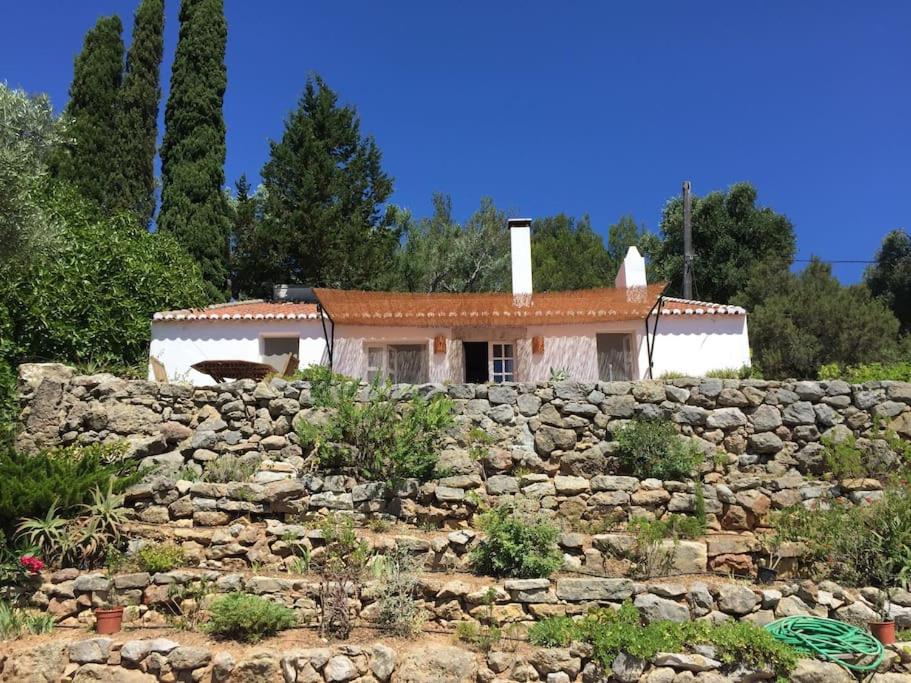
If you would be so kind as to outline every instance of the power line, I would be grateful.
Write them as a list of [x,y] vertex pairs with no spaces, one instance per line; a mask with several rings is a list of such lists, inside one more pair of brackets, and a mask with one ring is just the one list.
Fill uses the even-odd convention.
[[793,262],[800,263],[809,263],[815,261],[819,261],[832,264],[874,264],[878,262],[874,260],[837,260],[817,258],[815,259],[793,259]]

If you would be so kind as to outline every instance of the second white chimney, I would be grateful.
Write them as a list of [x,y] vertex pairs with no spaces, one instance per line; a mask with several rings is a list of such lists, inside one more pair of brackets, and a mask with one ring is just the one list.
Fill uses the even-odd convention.
[[638,250],[636,246],[630,246],[615,279],[615,288],[642,287],[647,285],[645,260]]
[[530,234],[531,226],[531,219],[525,218],[513,218],[508,220],[508,226],[510,233],[512,278],[512,291],[514,295],[528,295],[533,293]]

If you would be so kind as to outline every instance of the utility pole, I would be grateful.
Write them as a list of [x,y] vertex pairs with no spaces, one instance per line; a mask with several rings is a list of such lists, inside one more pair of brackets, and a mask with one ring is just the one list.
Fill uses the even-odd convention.
[[683,282],[683,297],[687,299],[693,299],[693,259],[691,209],[691,185],[690,181],[684,181],[682,186],[683,196],[683,235],[684,257]]

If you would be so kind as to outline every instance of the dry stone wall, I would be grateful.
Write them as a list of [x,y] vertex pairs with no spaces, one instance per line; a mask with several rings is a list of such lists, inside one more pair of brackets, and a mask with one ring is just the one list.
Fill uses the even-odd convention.
[[[879,483],[872,479],[837,481],[822,477],[825,467],[823,437],[854,438],[871,468],[887,472],[897,457],[883,436],[887,433],[911,439],[911,384],[887,382],[850,385],[842,381],[780,382],[751,380],[677,379],[670,381],[478,385],[397,385],[391,395],[401,401],[415,392],[425,396],[445,394],[454,401],[457,423],[443,441],[439,467],[449,475],[430,482],[405,481],[393,492],[382,482],[361,482],[346,473],[313,472],[307,466],[294,427],[298,422],[325,420],[324,409],[313,407],[308,383],[272,379],[268,384],[243,381],[205,387],[121,379],[107,374],[76,376],[71,368],[54,364],[21,365],[20,384],[23,429],[18,442],[23,449],[125,439],[132,455],[157,471],[130,493],[138,520],[156,524],[171,522],[201,527],[223,525],[238,517],[338,510],[451,526],[468,523],[480,503],[519,498],[592,531],[607,518],[620,522],[633,516],[693,512],[694,483],[631,478],[621,470],[612,436],[630,418],[666,416],[707,454],[700,475],[711,530],[747,531],[762,526],[768,511],[832,496],[856,503],[881,496]],[[174,480],[178,474],[189,480],[229,454],[255,469],[252,481],[221,484]],[[471,429],[487,433],[490,444],[472,444]]]

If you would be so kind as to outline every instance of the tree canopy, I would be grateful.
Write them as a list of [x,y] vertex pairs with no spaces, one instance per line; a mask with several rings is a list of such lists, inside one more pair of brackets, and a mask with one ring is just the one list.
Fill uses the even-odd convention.
[[85,37],[83,48],[75,59],[74,72],[65,113],[69,121],[67,128],[68,144],[62,146],[54,160],[55,173],[60,178],[77,186],[85,196],[104,208],[114,195],[113,174],[118,165],[118,137],[116,133],[116,111],[123,70],[124,48],[122,37],[122,23],[119,16],[101,17]]
[[165,114],[165,132],[160,152],[162,173],[162,202],[158,220],[159,230],[171,233],[199,264],[206,283],[209,301],[219,301],[227,296],[230,222],[228,205],[223,192],[226,143],[222,108],[227,79],[224,61],[227,33],[222,0],[182,0],[179,37],[171,75],[170,92]]
[[790,272],[787,262],[767,260],[757,264],[752,270],[742,293],[733,301],[749,310],[749,331],[753,360],[767,377],[815,378],[821,365],[831,363],[847,365],[895,359],[898,353],[899,322],[883,302],[874,298],[864,285],[844,286],[832,275],[830,265],[814,259],[800,274]]
[[874,264],[868,268],[865,274],[865,281],[873,295],[879,298],[889,306],[899,320],[903,333],[911,333],[911,236],[903,230],[895,230],[886,235],[876,255]]
[[161,93],[160,82],[160,68],[163,50],[164,0],[142,0],[135,14],[131,43],[127,58],[123,81],[117,102],[115,125],[117,136],[117,161],[112,167],[112,196],[110,202],[111,208],[128,210],[135,213],[143,225],[148,225],[151,221],[156,203],[154,165],[157,143],[157,120]]
[[401,247],[396,256],[397,282],[392,283],[394,288],[418,292],[460,292],[507,291],[510,286],[511,273],[509,251],[509,237],[505,214],[496,207],[492,199],[483,198],[479,207],[463,225],[453,220],[451,197],[438,193],[433,196],[434,213],[430,217],[414,219],[408,211],[398,210],[395,215],[396,224],[403,237]]
[[273,283],[286,282],[328,287],[372,289],[385,279],[397,245],[397,234],[389,226],[382,206],[392,191],[392,179],[382,169],[380,151],[372,137],[361,135],[359,119],[353,106],[339,104],[337,95],[318,75],[308,79],[298,106],[288,117],[281,140],[270,142],[270,158],[262,170],[262,219],[255,230],[255,248],[243,256],[238,265],[241,290],[256,294],[267,294]]
[[[742,287],[747,273],[756,263],[769,259],[790,264],[796,249],[796,241],[792,224],[787,217],[767,207],[756,206],[757,190],[749,183],[742,182],[732,185],[727,192],[711,192],[703,197],[692,197],[692,227],[695,256],[694,271],[694,298],[721,303],[729,303]],[[678,196],[668,201],[663,210],[660,227],[662,239],[652,258],[656,276],[670,281],[674,295],[682,295],[683,253],[683,200]]]
[[48,176],[47,159],[61,139],[62,125],[54,117],[49,99],[43,95],[31,97],[21,90],[13,90],[0,82],[0,274],[24,257],[33,256],[41,245],[47,244],[53,233],[52,225],[40,201]]

